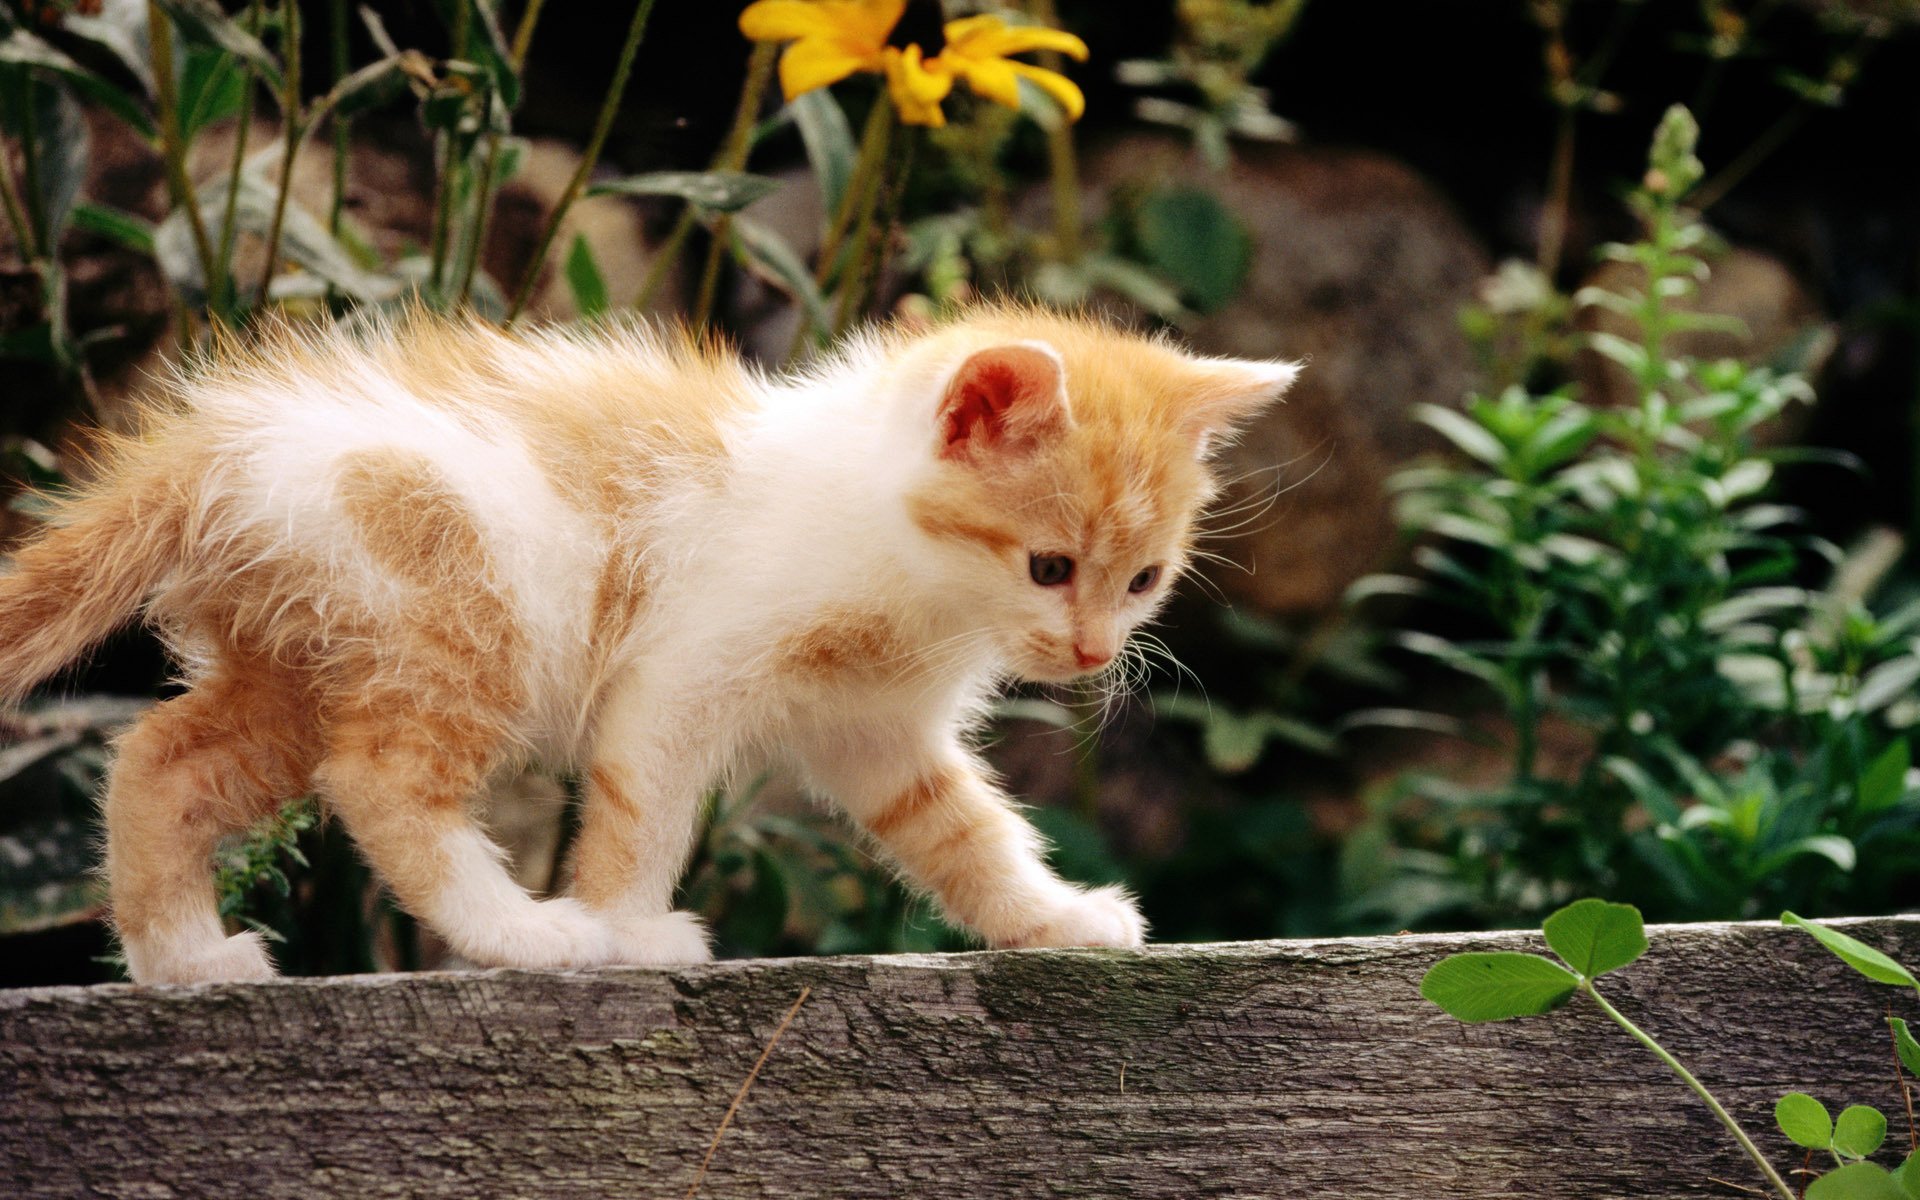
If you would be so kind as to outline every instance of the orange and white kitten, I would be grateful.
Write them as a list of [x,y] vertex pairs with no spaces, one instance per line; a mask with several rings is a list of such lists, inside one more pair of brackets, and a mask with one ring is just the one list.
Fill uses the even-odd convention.
[[[1125,893],[1064,883],[1044,865],[1040,841],[968,746],[986,700],[1003,680],[1064,681],[1106,668],[1184,568],[1196,515],[1215,490],[1205,460],[1220,438],[1287,388],[1293,364],[1200,358],[1088,319],[992,307],[926,332],[873,331],[806,373],[770,379],[720,351],[643,327],[506,335],[485,326],[414,316],[376,333],[281,330],[194,373],[150,413],[147,433],[111,448],[101,475],[0,578],[0,703],[10,703],[137,611],[166,638],[192,685],[121,736],[105,800],[112,909],[133,978],[144,983],[263,979],[275,968],[254,933],[226,936],[217,913],[208,857],[217,841],[312,788],[343,823],[399,901],[471,961],[532,967],[701,962],[710,954],[700,921],[671,907],[706,787],[739,760],[782,756],[857,821],[946,913],[994,946],[1139,945],[1144,922]],[[583,772],[584,820],[566,896],[538,901],[516,885],[466,807],[492,774],[534,761]]]

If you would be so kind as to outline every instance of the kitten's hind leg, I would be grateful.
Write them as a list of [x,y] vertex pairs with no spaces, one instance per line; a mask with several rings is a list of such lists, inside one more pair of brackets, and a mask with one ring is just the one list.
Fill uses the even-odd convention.
[[463,958],[486,965],[553,968],[598,965],[612,956],[609,928],[573,899],[535,900],[513,881],[502,862],[502,852],[471,819],[466,809],[496,758],[498,738],[470,714],[387,693],[365,700],[329,725],[326,756],[314,773],[322,794],[404,908],[439,932]]
[[119,740],[106,794],[107,864],[113,916],[133,979],[140,983],[192,983],[273,978],[275,969],[259,936],[251,932],[224,934],[211,879],[211,854],[220,837],[242,830],[307,788],[312,724],[306,696],[296,684],[269,669],[223,668],[184,695],[155,706]]

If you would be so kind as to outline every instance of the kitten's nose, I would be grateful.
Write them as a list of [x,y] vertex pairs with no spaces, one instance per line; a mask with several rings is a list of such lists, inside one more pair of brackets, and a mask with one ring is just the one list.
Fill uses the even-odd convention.
[[1073,648],[1077,664],[1081,668],[1090,670],[1104,665],[1113,659],[1114,654],[1113,650],[1098,647],[1090,649],[1079,642],[1075,642]]

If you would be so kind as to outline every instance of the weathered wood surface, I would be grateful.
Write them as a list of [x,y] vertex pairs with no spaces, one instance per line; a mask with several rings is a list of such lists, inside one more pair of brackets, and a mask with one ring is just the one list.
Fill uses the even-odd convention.
[[[499,972],[346,978],[187,989],[119,986],[0,993],[0,1195],[72,1197],[604,1197],[684,1195],[728,1103],[803,985],[813,989],[723,1138],[700,1192],[705,1197],[1097,1197],[1558,1198],[1735,1196],[1758,1180],[1689,1091],[1581,1000],[1544,1019],[1464,1028],[1417,997],[1417,979],[1442,954],[1465,949],[1542,948],[1535,935],[1491,934],[1165,947],[1143,953],[1047,952],[736,962],[683,971]],[[1683,1057],[1785,1167],[1799,1164],[1772,1126],[1771,1104],[1782,1091],[1804,1087],[1837,1106],[1870,1101],[1893,1115],[1894,1141],[1906,1141],[1883,1014],[1920,1015],[1914,996],[1863,981],[1800,933],[1765,924],[1656,927],[1649,956],[1609,980],[1614,1002]],[[1920,964],[1920,918],[1846,922],[1851,933]]]

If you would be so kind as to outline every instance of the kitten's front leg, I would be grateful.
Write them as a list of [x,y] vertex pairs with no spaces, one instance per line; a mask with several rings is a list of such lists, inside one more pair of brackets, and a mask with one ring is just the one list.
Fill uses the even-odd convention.
[[701,800],[716,763],[716,748],[702,741],[718,723],[703,704],[680,697],[670,704],[635,680],[615,689],[605,710],[586,782],[583,820],[576,844],[570,893],[614,931],[614,962],[637,965],[702,963],[712,958],[706,931],[697,915],[671,909],[672,895],[693,848]]
[[1039,836],[1015,810],[1007,795],[988,779],[982,766],[957,745],[903,757],[896,746],[808,756],[814,780],[884,845],[909,876],[933,892],[950,918],[972,929],[994,947],[1075,946],[1137,947],[1144,941],[1145,925],[1133,900],[1119,887],[1087,889],[1063,881],[1044,864]]

